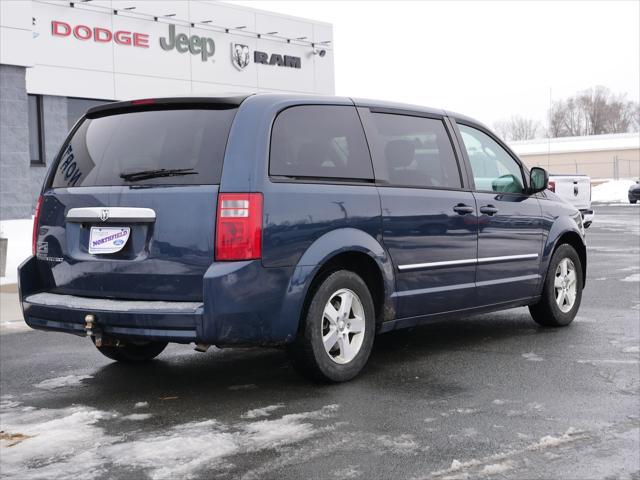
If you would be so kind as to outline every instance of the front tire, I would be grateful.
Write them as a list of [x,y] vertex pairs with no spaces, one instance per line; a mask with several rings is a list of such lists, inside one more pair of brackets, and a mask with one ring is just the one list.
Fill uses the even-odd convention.
[[297,337],[287,350],[295,369],[313,380],[328,382],[343,382],[352,379],[362,370],[368,359],[372,349],[375,333],[375,312],[372,297],[364,281],[355,273],[345,270],[340,270],[332,273],[322,280],[310,294]]
[[530,312],[535,322],[542,326],[549,327],[557,327],[569,325],[575,317],[580,306],[584,282],[580,258],[574,248],[567,244],[561,244],[551,258],[540,301],[536,304],[529,306]]
[[[167,342],[145,342],[147,343],[137,344],[131,343],[120,346],[111,346],[104,345],[97,347],[98,351],[108,358],[122,363],[133,364],[138,364],[147,362],[155,358],[165,349],[168,344]],[[95,340],[92,338],[95,345]]]

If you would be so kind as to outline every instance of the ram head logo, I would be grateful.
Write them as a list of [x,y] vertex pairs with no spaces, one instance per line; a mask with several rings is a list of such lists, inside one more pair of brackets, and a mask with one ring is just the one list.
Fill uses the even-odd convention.
[[249,46],[243,44],[231,43],[231,49],[232,63],[238,70],[242,70],[248,66],[250,57],[249,50]]

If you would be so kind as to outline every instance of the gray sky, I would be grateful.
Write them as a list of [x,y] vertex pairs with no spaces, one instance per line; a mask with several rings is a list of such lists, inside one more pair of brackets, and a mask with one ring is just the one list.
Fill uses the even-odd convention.
[[492,126],[496,120],[516,115],[534,118],[544,123],[549,103],[550,88],[554,99],[564,98],[586,88],[601,84],[636,101],[640,98],[640,1],[515,1],[449,1],[248,1],[232,2],[248,6],[333,23],[334,30],[336,94],[399,101],[449,109],[472,116]]

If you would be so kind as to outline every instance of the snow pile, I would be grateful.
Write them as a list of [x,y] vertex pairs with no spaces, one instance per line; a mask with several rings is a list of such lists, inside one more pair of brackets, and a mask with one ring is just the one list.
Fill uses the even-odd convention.
[[0,285],[17,283],[17,268],[23,261],[31,255],[31,249],[33,226],[33,219],[21,219],[19,220],[7,220],[0,222],[0,237],[8,239],[7,255],[5,276],[0,278]]
[[615,203],[628,203],[628,191],[630,186],[635,183],[633,180],[624,179],[618,180],[611,180],[611,179],[592,188],[592,202]]

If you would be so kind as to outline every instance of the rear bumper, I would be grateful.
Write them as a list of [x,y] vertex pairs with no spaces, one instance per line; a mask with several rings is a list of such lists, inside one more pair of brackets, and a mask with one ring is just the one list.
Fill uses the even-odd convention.
[[85,316],[90,313],[96,318],[96,329],[109,336],[125,338],[141,338],[152,340],[185,343],[195,342],[197,338],[197,327],[201,322],[203,308],[201,304],[190,302],[149,302],[90,298],[50,293],[34,293],[23,299],[22,304],[25,321],[31,328],[66,332],[85,336]]
[[264,268],[260,261],[226,262],[212,264],[203,277],[203,302],[191,302],[108,299],[56,294],[45,279],[34,256],[19,266],[19,293],[25,322],[34,329],[57,331],[85,336],[85,316],[91,313],[97,327],[106,337],[139,339],[185,343],[193,342],[220,345],[277,345],[289,342],[295,337],[304,294],[304,282],[291,285],[305,277],[306,267]]

